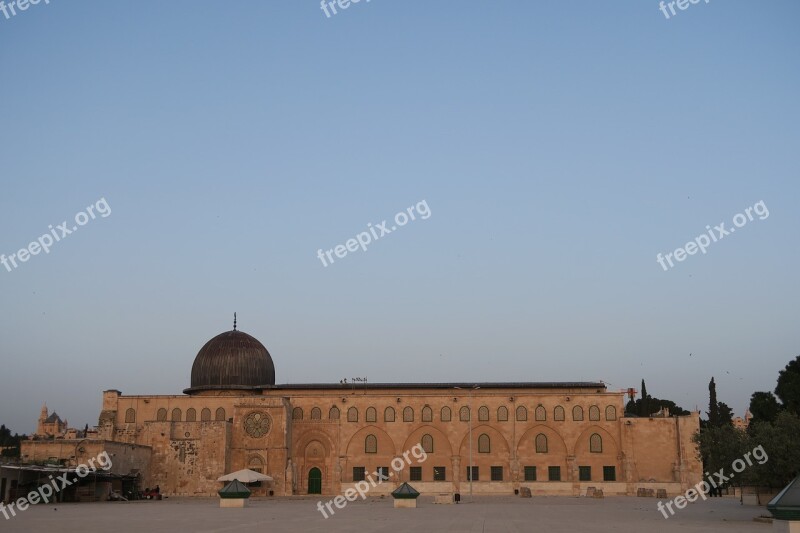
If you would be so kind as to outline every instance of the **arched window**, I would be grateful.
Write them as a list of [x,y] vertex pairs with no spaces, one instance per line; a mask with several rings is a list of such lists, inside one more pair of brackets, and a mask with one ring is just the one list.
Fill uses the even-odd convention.
[[368,434],[365,439],[365,453],[373,454],[377,453],[377,438],[372,434]]
[[442,422],[447,422],[451,421],[451,412],[450,408],[445,406],[441,408],[440,414],[440,418]]
[[487,406],[481,406],[479,409],[478,416],[478,420],[481,421],[489,421],[489,410]]
[[167,417],[167,410],[164,408],[160,408],[157,412],[157,421],[166,421]]
[[340,416],[340,412],[338,408],[336,406],[332,406],[330,410],[329,411],[329,420],[339,420]]
[[226,414],[225,409],[220,407],[216,411],[215,416],[215,420],[218,421],[225,421],[226,419]]
[[469,421],[470,419],[470,411],[468,407],[467,406],[463,406],[459,411],[459,415],[460,421]]
[[614,406],[613,405],[609,405],[608,407],[607,405],[605,412],[605,416],[607,421],[614,421],[617,419],[616,414],[616,410]]
[[387,407],[384,412],[384,421],[387,422],[394,422],[396,414],[394,408],[390,407]]
[[211,419],[211,413],[210,409],[206,408],[203,408],[201,412],[201,421],[210,421]]
[[311,420],[321,420],[321,409],[317,407],[313,407],[311,411]]
[[600,412],[599,408],[595,405],[591,405],[589,409],[589,420],[592,421],[599,421],[600,419]]
[[135,410],[131,408],[130,408],[126,410],[125,419],[125,423],[135,423]]
[[299,407],[295,407],[292,412],[292,419],[295,420],[303,420],[303,409]]
[[421,417],[423,422],[432,422],[432,410],[429,406],[425,406],[422,410]]
[[347,421],[350,422],[358,422],[358,411],[356,407],[352,407],[348,409],[347,416]]
[[548,453],[548,443],[547,438],[545,434],[540,433],[536,436],[535,441],[535,449],[536,453]]
[[420,443],[423,449],[427,453],[433,453],[434,448],[433,447],[433,438],[430,434],[426,434],[421,437]]
[[508,409],[504,406],[502,406],[497,409],[497,420],[500,421],[508,421]]
[[260,457],[254,456],[249,459],[248,465],[248,469],[260,473],[264,474],[264,460]]
[[481,434],[478,439],[478,453],[490,453],[490,437],[486,434]]
[[375,408],[374,407],[370,407],[366,410],[365,417],[366,422],[376,422],[377,420],[377,412]]
[[557,421],[564,421],[565,419],[565,411],[563,407],[559,405],[554,408],[554,420]]
[[404,408],[403,413],[403,421],[406,422],[413,422],[414,420],[414,413],[413,408],[409,407]]
[[193,408],[189,408],[186,413],[186,421],[189,422],[195,422],[196,420],[196,410]]
[[582,421],[584,420],[584,416],[582,407],[575,405],[572,411],[574,421]]
[[535,420],[538,421],[546,421],[546,409],[541,405],[540,405],[536,407],[535,412]]
[[171,419],[171,421],[181,421],[182,413],[181,409],[177,408],[174,408],[172,412]]
[[516,410],[516,420],[519,421],[527,421],[527,409],[523,406],[519,406]]
[[602,453],[602,437],[596,433],[591,435],[590,440],[590,453]]

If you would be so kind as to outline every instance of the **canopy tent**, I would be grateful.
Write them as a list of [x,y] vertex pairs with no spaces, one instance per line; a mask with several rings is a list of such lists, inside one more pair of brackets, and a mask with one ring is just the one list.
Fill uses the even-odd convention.
[[243,483],[252,483],[262,481],[267,481],[272,482],[274,478],[248,469],[244,469],[220,477],[216,480],[222,482],[229,482],[235,480],[237,480]]

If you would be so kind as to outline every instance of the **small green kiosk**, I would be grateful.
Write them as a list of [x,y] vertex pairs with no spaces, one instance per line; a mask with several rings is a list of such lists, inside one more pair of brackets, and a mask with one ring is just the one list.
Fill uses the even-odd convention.
[[220,508],[241,508],[246,507],[251,491],[242,483],[237,479],[235,479],[218,491],[220,498]]
[[767,504],[767,508],[774,517],[773,526],[773,532],[790,533],[800,533],[800,475],[793,480]]
[[420,495],[420,493],[410,485],[405,482],[397,488],[391,494],[394,499],[394,508],[417,508],[417,499]]

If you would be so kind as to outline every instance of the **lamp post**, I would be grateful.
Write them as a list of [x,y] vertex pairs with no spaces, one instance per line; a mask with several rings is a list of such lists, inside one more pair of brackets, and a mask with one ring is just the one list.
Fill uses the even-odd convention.
[[[475,385],[468,389],[468,401],[469,413],[468,417],[469,429],[469,467],[468,474],[470,502],[473,503],[473,458],[472,451],[473,447],[472,426],[472,391],[480,389],[480,386]],[[453,388],[461,390],[461,387],[455,387]]]

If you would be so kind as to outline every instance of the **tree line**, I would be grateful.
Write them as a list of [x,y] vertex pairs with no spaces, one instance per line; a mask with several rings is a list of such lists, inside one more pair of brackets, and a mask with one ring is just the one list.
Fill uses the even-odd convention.
[[764,463],[749,466],[740,474],[736,475],[735,484],[774,487],[783,487],[800,473],[800,355],[779,372],[775,393],[767,391],[754,392],[751,396],[749,408],[752,418],[746,429],[739,429],[733,425],[730,411],[725,404],[717,400],[715,383],[713,377],[709,384],[709,407],[706,420],[701,420],[701,428],[694,437],[706,472],[730,471],[732,462],[761,445],[770,459]]
[[0,456],[5,457],[19,457],[20,453],[20,442],[27,437],[24,435],[14,434],[12,435],[10,430],[4,425],[0,425],[0,447],[2,450]]

